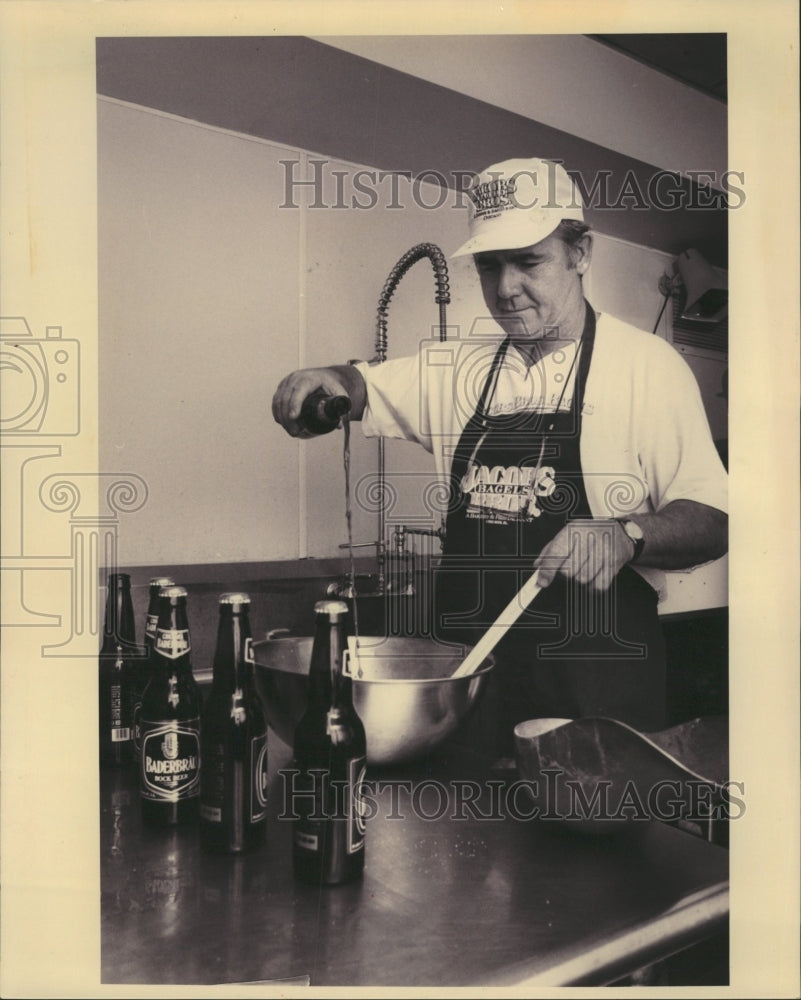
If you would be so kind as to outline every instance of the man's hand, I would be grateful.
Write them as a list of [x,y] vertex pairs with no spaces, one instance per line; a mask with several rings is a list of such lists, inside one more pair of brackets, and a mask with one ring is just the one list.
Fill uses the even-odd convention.
[[[635,513],[630,518],[643,530],[644,546],[636,565],[671,570],[685,570],[721,557],[728,550],[728,518],[725,512],[695,501],[675,500],[656,513]],[[608,589],[616,575],[634,554],[634,544],[616,520],[578,519],[567,524],[544,548],[535,562],[541,584],[546,586],[559,573],[600,590]]]
[[305,400],[311,393],[320,388],[332,396],[347,396],[352,403],[348,419],[357,420],[362,416],[366,400],[366,389],[363,378],[354,366],[344,366],[302,369],[291,373],[281,380],[275,392],[272,403],[273,417],[292,437],[309,438],[314,436],[301,426],[299,420],[301,409]]
[[558,573],[600,591],[607,590],[617,574],[633,555],[634,545],[616,520],[587,520],[571,521],[545,546],[534,564],[539,571],[539,584],[546,587]]

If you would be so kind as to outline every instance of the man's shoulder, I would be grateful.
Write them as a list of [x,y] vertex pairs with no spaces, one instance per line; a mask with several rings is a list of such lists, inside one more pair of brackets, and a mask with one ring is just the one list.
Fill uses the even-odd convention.
[[603,349],[619,353],[620,359],[626,357],[632,360],[658,357],[665,358],[676,358],[683,360],[673,346],[660,336],[637,327],[608,313],[602,313],[598,319],[596,337],[597,345]]
[[633,339],[637,341],[653,338],[662,339],[609,313],[601,312],[597,322],[597,337]]

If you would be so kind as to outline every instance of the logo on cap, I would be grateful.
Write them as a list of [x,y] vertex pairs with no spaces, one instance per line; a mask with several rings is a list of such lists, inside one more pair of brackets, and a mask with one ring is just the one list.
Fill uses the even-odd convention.
[[508,179],[499,179],[487,181],[478,184],[467,192],[475,206],[475,214],[476,218],[490,214],[502,209],[514,207],[514,202],[512,198],[517,188],[515,177]]

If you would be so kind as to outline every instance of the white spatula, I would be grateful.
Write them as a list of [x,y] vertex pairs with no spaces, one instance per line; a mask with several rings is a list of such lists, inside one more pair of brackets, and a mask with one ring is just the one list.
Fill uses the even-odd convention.
[[515,596],[503,610],[451,676],[455,678],[469,675],[479,668],[487,656],[543,588],[538,584],[538,572],[536,569]]

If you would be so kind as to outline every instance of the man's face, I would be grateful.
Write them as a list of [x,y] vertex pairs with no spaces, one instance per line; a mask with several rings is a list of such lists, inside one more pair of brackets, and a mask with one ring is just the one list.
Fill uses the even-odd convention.
[[580,335],[584,314],[581,278],[589,263],[591,243],[586,236],[573,251],[573,256],[563,241],[552,233],[539,243],[520,249],[482,252],[474,256],[485,302],[492,315],[514,342],[523,344],[549,336],[556,340]]

